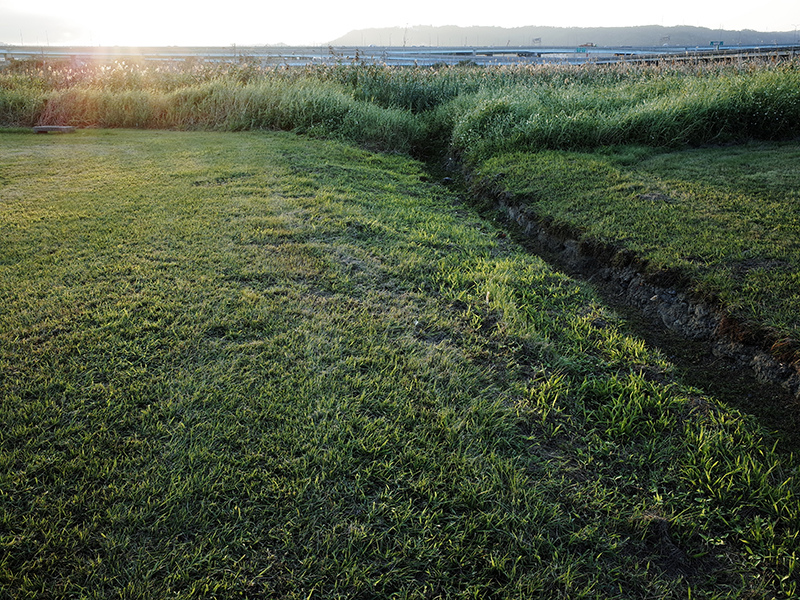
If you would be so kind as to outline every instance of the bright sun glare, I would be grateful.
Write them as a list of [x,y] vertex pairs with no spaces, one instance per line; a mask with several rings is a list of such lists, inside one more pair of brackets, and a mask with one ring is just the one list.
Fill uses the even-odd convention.
[[0,7],[0,42],[33,44],[154,45],[305,44],[324,44],[354,29],[424,25],[438,25],[522,27],[527,25],[597,27],[647,25],[693,25],[719,29],[753,29],[761,31],[792,31],[800,24],[800,4],[795,0],[764,0],[758,3],[740,0],[715,0],[699,3],[694,0],[674,0],[669,3],[645,3],[638,0],[619,0],[612,8],[594,0],[575,0],[567,5],[551,2],[534,4],[527,0],[510,0],[492,8],[484,4],[453,7],[450,3],[432,3],[428,0],[407,0],[402,3],[377,3],[364,0],[343,0],[337,3],[326,0],[307,0],[301,3],[269,3],[251,0],[233,0],[220,4],[197,3],[184,0],[140,0],[135,3],[112,3],[105,0],[76,0],[67,3],[62,0],[5,0]]

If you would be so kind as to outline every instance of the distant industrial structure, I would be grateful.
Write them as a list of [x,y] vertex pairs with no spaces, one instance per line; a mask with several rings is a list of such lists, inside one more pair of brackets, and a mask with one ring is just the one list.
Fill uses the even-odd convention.
[[726,47],[723,41],[711,41],[707,46],[690,48],[670,46],[646,47],[614,46],[600,46],[587,42],[575,46],[551,47],[541,46],[538,39],[531,46],[441,47],[430,46],[414,47],[381,46],[305,47],[268,46],[192,47],[67,47],[0,46],[0,69],[17,61],[70,61],[77,64],[101,61],[132,60],[156,63],[195,62],[225,63],[250,62],[264,66],[291,66],[351,64],[379,64],[393,66],[420,66],[470,64],[480,65],[613,63],[622,62],[652,63],[698,61],[738,61],[754,59],[784,60],[800,56],[800,45],[761,45]]

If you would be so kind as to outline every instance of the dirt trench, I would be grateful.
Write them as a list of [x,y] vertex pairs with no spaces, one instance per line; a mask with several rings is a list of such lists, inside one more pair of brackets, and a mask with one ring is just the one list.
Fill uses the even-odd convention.
[[590,284],[610,306],[623,315],[634,333],[651,345],[660,348],[677,367],[682,380],[755,417],[769,430],[776,433],[781,451],[800,452],[800,351],[785,344],[772,332],[750,327],[728,314],[717,299],[701,297],[692,290],[692,282],[678,272],[648,269],[647,263],[629,250],[585,238],[580,230],[539,216],[521,201],[509,194],[474,181],[468,181],[469,194],[482,204],[492,206],[516,240],[557,268]]

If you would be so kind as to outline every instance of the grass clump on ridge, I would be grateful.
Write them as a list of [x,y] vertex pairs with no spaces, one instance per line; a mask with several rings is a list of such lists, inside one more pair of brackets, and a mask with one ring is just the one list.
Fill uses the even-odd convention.
[[624,325],[585,288],[504,239],[406,158],[286,135],[118,131],[84,132],[58,138],[9,134],[0,137],[3,168],[0,264],[0,388],[3,428],[0,432],[0,586],[18,597],[319,597],[678,598],[793,597],[797,594],[798,485],[795,459],[776,454],[755,422],[674,381],[665,359],[622,331]]

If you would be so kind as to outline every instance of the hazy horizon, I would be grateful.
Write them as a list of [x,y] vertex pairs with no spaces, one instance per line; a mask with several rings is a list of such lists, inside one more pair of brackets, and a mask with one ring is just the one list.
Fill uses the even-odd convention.
[[75,0],[68,4],[60,0],[43,0],[33,3],[16,0],[3,0],[0,9],[0,43],[31,45],[207,46],[248,45],[323,45],[354,30],[389,27],[441,26],[554,27],[623,27],[653,25],[672,26],[686,25],[721,30],[751,30],[767,32],[792,32],[800,27],[800,4],[795,0],[766,0],[760,3],[715,0],[702,4],[687,0],[676,0],[668,5],[647,5],[629,0],[622,0],[611,7],[586,0],[574,0],[565,11],[548,3],[540,7],[516,0],[504,3],[501,10],[490,12],[483,7],[460,7],[456,10],[418,0],[408,0],[405,4],[379,7],[363,0],[348,0],[338,3],[309,0],[293,11],[288,5],[276,7],[244,0],[230,0],[223,11],[198,9],[196,5],[182,0],[170,3],[142,0],[135,6],[115,5],[97,0]]

